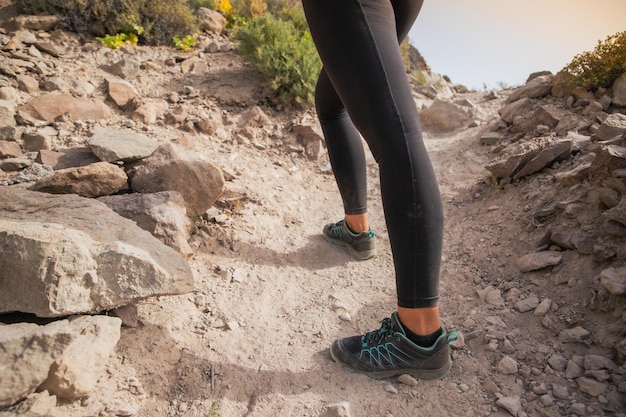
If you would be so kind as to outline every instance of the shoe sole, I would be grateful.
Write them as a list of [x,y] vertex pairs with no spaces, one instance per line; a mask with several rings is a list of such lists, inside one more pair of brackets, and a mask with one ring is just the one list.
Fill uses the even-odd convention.
[[350,245],[346,242],[341,240],[337,240],[323,234],[324,239],[329,242],[338,246],[344,247],[349,254],[354,258],[358,260],[366,260],[375,257],[377,254],[376,248],[369,251],[357,251]]
[[449,363],[444,367],[434,370],[422,370],[409,368],[386,371],[375,371],[373,372],[363,371],[349,367],[337,358],[334,354],[332,349],[330,349],[330,354],[333,360],[336,362],[349,372],[357,373],[365,375],[373,379],[379,380],[401,375],[407,374],[417,379],[426,380],[438,380],[444,378],[449,372],[453,364]]

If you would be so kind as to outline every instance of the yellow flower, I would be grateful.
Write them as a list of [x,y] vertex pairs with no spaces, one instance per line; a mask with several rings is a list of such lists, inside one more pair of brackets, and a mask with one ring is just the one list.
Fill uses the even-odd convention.
[[217,9],[227,15],[229,15],[232,11],[232,5],[231,5],[229,0],[220,0],[217,5]]

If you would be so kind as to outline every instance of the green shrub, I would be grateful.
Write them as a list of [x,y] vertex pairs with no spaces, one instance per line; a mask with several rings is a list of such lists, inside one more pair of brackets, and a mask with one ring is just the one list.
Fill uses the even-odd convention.
[[313,103],[315,86],[321,63],[313,42],[308,31],[297,30],[294,23],[277,18],[271,15],[264,15],[250,20],[249,24],[238,29],[235,33],[235,37],[239,42],[237,49],[244,56],[267,78],[283,103],[288,105],[293,104],[308,105]]
[[301,4],[300,0],[265,0],[267,7],[269,13],[275,15],[279,15],[281,11],[286,9],[290,9],[298,6],[301,10]]
[[603,87],[609,87],[620,75],[626,71],[626,30],[608,37],[603,41],[599,41],[596,47],[593,51],[580,54],[575,56],[571,62],[562,69],[573,76],[572,80],[575,84],[583,87],[589,90],[594,90]]
[[172,41],[177,48],[183,51],[187,51],[192,48],[195,44],[197,40],[192,36],[188,35],[182,38],[174,37]]
[[117,49],[123,46],[127,45],[131,45],[135,46],[138,42],[138,36],[143,33],[143,28],[134,24],[132,32],[125,32],[119,33],[115,35],[107,35],[103,37],[95,37],[99,42],[108,47],[113,49]]
[[416,69],[415,69],[410,72],[411,77],[410,78],[419,86],[425,86],[428,82],[428,76],[427,72],[422,70]]
[[409,72],[413,69],[411,67],[412,65],[410,55],[410,51],[411,47],[410,42],[408,37],[401,42],[399,46],[401,55],[407,72]]
[[182,37],[197,33],[198,29],[197,21],[188,7],[185,0],[135,0],[134,3],[140,4],[140,14],[142,19],[141,23],[145,30],[144,36],[146,45],[170,45],[173,37]]
[[282,8],[274,13],[273,14],[282,20],[293,23],[294,27],[297,32],[306,33],[309,31],[308,26],[302,7],[299,5],[293,5]]
[[202,7],[207,8],[212,10],[216,10],[217,9],[217,5],[215,0],[187,0],[188,7],[193,11],[195,12],[198,8]]
[[79,33],[90,32],[95,25],[102,25],[105,32],[109,35],[115,35],[119,33],[131,33],[134,26],[141,26],[144,30],[139,39],[141,43],[152,45],[171,45],[172,38],[176,36],[181,37],[198,31],[197,23],[186,0],[34,0],[16,0],[15,3],[21,13],[45,13],[59,16],[63,27]]
[[246,18],[252,18],[261,16],[267,13],[267,4],[262,0],[230,0],[231,4],[232,2],[233,12],[236,14]]

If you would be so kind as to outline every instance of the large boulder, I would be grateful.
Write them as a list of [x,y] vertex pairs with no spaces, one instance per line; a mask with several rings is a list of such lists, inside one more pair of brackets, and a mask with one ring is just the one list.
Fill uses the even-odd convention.
[[39,325],[32,323],[0,324],[0,363],[4,366],[0,380],[0,408],[14,404],[35,391],[45,389],[63,399],[74,399],[88,396],[95,387],[97,381],[103,374],[107,361],[120,338],[121,330],[121,318],[106,316],[75,316],[68,319],[60,320],[44,325]]
[[30,190],[58,194],[76,194],[81,196],[90,198],[113,194],[123,188],[127,183],[127,176],[124,170],[118,166],[107,162],[99,162],[80,167],[63,169],[56,171],[51,175],[44,177],[32,186]]
[[192,223],[186,212],[185,203],[181,194],[176,191],[143,194],[137,193],[101,197],[98,200],[104,203],[120,215],[136,222],[138,226],[152,234],[167,245],[175,249],[188,260],[194,253],[188,242],[192,227]]
[[98,127],[91,132],[91,136],[88,143],[93,153],[99,157],[101,161],[110,162],[131,162],[147,157],[155,151],[158,145],[157,140],[149,137],[145,135],[128,130],[123,130]]
[[15,118],[16,107],[14,103],[6,100],[0,100],[0,140],[11,140],[14,138],[17,124]]
[[4,407],[12,404],[34,391],[46,378],[51,365],[75,339],[77,335],[71,329],[67,320],[62,320],[43,326],[31,323],[19,323],[10,325],[0,324],[0,364],[2,364],[2,378],[0,378],[0,407]]
[[530,113],[536,105],[537,101],[527,97],[511,102],[502,108],[499,112],[502,120],[510,124],[514,121],[516,117],[525,115]]
[[472,119],[472,115],[470,110],[456,104],[440,100],[435,100],[428,108],[420,111],[420,118],[423,130],[429,133],[450,133],[468,124]]
[[141,193],[154,193],[164,191],[178,191],[184,198],[188,216],[193,218],[204,214],[222,194],[224,186],[224,178],[221,170],[195,154],[186,151],[182,148],[173,144],[167,144],[161,146],[149,157],[139,162],[137,167],[129,174],[131,187],[133,191]]
[[617,78],[613,84],[612,89],[613,93],[612,104],[618,107],[626,107],[626,71]]
[[22,152],[20,146],[16,142],[0,140],[0,159],[13,158],[21,156]]
[[626,115],[619,113],[613,113],[606,118],[602,123],[597,131],[593,134],[591,139],[594,141],[604,141],[612,139],[617,136],[626,135]]
[[0,246],[2,250],[0,261],[0,313],[19,311],[43,317],[54,317],[85,313],[95,313],[126,305],[136,300],[158,295],[187,293],[193,289],[193,277],[189,266],[180,255],[131,221],[116,214],[103,203],[74,195],[55,195],[23,190],[16,187],[0,187]]
[[491,173],[494,178],[511,178],[520,171],[532,160],[539,155],[541,151],[545,149],[551,142],[550,138],[544,137],[536,137],[529,141],[525,142],[517,143],[510,145],[502,151],[501,155],[487,164],[486,169]]
[[553,105],[545,105],[536,109],[525,119],[521,123],[512,125],[511,132],[518,133],[529,133],[534,131],[540,125],[548,126],[550,128],[556,127],[560,120],[565,116],[565,112]]
[[227,19],[220,13],[205,7],[199,7],[196,13],[196,17],[200,23],[200,28],[205,31],[214,33],[219,34],[223,31],[227,23]]
[[508,104],[523,98],[539,98],[550,94],[554,77],[553,75],[542,75],[537,77],[536,77],[529,81],[523,86],[516,88],[506,100]]
[[24,113],[36,119],[43,120],[49,122],[54,122],[56,118],[64,114],[68,114],[71,120],[99,120],[111,118],[111,110],[104,102],[93,99],[79,97],[75,97],[68,93],[56,92],[51,92],[39,96],[31,100],[19,109]]
[[54,170],[59,170],[89,165],[101,161],[88,147],[76,147],[74,148],[60,149],[56,151],[40,150],[37,156],[35,162],[51,167]]
[[106,80],[109,96],[118,107],[124,109],[128,107],[132,102],[140,96],[137,90],[132,84],[125,80],[118,78],[108,78]]
[[61,398],[72,400],[88,396],[96,386],[97,381],[104,371],[108,360],[119,340],[121,335],[121,326],[122,320],[116,317],[101,316],[75,316],[70,319],[70,326],[79,335],[51,365],[46,379],[40,387]]

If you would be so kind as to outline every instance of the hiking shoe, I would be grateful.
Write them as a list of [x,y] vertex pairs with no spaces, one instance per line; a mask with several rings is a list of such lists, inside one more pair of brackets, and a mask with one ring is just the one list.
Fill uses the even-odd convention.
[[407,338],[395,311],[391,317],[383,320],[380,329],[369,332],[361,336],[354,336],[337,340],[332,345],[330,352],[333,359],[349,370],[367,375],[375,379],[380,379],[403,374],[407,374],[420,379],[439,379],[446,375],[451,366],[449,343],[455,341],[458,337],[458,333],[454,332],[447,333],[442,327],[442,333],[430,347],[420,347]]
[[375,233],[371,230],[356,234],[350,231],[344,219],[334,223],[327,224],[323,229],[323,235],[326,240],[332,243],[345,247],[350,255],[359,260],[365,260],[376,256],[376,250]]

